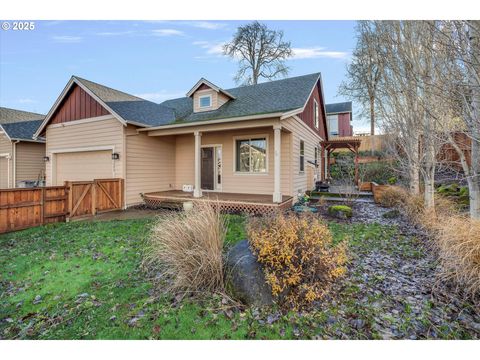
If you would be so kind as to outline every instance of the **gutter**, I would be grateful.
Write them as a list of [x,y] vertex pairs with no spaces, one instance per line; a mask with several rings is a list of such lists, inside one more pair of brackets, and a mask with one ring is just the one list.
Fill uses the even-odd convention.
[[275,113],[269,113],[249,116],[229,118],[216,120],[192,121],[192,122],[176,124],[167,125],[152,127],[145,128],[136,130],[140,132],[158,130],[177,128],[196,126],[224,123],[240,121],[256,120],[260,119],[269,118],[281,117],[286,113],[280,112]]

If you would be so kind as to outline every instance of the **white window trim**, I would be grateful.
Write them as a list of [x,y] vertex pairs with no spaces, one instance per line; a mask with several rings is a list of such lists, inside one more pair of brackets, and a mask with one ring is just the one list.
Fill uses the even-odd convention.
[[314,125],[316,129],[319,129],[319,107],[318,103],[315,98],[314,101],[314,110],[313,108],[314,116]]
[[[205,95],[200,95],[198,98],[198,105],[199,109],[204,109],[211,108],[213,105],[213,101],[212,94],[209,94]],[[210,104],[207,106],[202,106],[201,103],[202,98],[209,98]]]
[[[233,138],[233,174],[241,176],[264,176],[269,175],[269,134],[251,134],[253,135],[235,136]],[[236,144],[237,140],[248,140],[255,139],[258,138],[266,138],[266,172],[244,172],[236,171],[236,155],[237,157],[236,148]]]
[[[299,159],[299,174],[305,174],[305,159],[306,151],[305,140],[301,139],[299,139],[299,155],[298,153]],[[300,157],[302,156],[301,153],[301,145],[302,141],[304,145],[303,154],[303,170],[300,169]]]

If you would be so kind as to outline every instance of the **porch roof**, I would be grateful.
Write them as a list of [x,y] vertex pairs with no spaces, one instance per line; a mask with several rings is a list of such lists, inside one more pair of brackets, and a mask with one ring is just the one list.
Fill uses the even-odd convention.
[[330,140],[325,141],[321,142],[325,149],[330,150],[339,149],[344,148],[353,150],[357,150],[360,145],[362,140],[358,137],[352,136],[348,136],[350,137],[339,137],[330,139]]

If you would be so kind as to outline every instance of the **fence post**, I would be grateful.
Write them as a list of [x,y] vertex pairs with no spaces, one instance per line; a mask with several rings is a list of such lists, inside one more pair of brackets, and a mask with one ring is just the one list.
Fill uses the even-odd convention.
[[92,216],[95,216],[96,214],[96,206],[97,200],[96,195],[97,185],[97,181],[98,180],[94,179],[92,185],[92,194],[91,192],[92,200],[92,207],[91,212],[92,210]]
[[41,224],[44,225],[45,223],[45,187],[41,187]]
[[66,222],[69,222],[70,218],[70,214],[72,210],[73,204],[73,195],[71,186],[70,182],[66,181],[65,182],[64,184],[65,188],[66,192],[67,190],[68,196],[67,211]]

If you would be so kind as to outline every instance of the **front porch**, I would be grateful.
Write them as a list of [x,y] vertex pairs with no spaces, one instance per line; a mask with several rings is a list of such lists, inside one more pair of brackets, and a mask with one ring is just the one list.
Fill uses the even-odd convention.
[[254,214],[271,214],[277,211],[282,211],[291,207],[293,198],[290,196],[282,196],[281,202],[274,202],[271,195],[253,194],[234,193],[203,191],[201,197],[195,197],[192,192],[186,192],[179,190],[162,191],[147,193],[143,195],[144,200],[147,205],[153,207],[161,207],[168,204],[176,204],[180,206],[185,202],[198,201],[208,202],[220,206],[221,211],[226,212],[236,212]]

